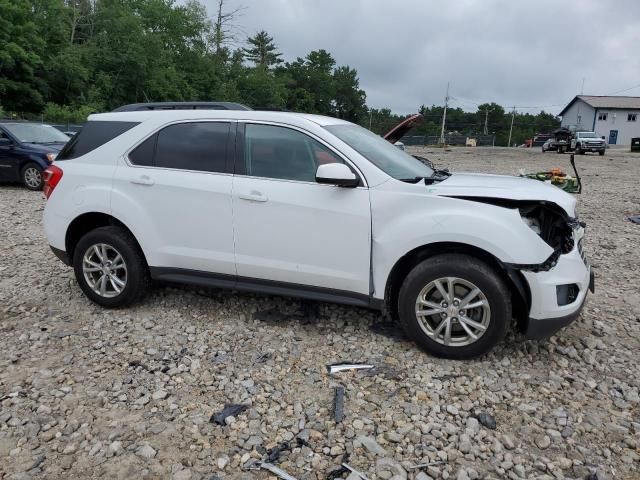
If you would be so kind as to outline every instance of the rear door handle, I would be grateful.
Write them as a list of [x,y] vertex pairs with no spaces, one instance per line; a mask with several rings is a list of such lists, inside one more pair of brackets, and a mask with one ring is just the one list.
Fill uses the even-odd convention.
[[253,190],[249,193],[241,193],[237,195],[241,199],[256,202],[265,202],[268,200],[267,196],[257,191]]
[[155,183],[153,179],[147,175],[142,175],[133,178],[129,181],[134,184],[145,185],[151,186]]

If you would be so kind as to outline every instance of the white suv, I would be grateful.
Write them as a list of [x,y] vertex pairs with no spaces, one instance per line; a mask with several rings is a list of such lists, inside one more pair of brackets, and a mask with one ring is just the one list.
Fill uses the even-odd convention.
[[304,114],[251,111],[170,110],[93,114],[82,130],[69,142],[46,173],[44,224],[49,243],[58,257],[72,267],[85,296],[105,307],[121,307],[141,298],[153,280],[263,292],[381,309],[400,322],[409,337],[432,354],[453,358],[469,358],[486,352],[504,337],[513,317],[529,338],[550,335],[578,316],[593,279],[581,245],[585,225],[576,220],[575,198],[557,188],[538,181],[513,177],[435,171],[366,129],[338,119]]

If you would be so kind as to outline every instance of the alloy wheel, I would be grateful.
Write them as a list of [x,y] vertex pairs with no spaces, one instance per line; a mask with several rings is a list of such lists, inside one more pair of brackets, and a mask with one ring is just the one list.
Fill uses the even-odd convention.
[[24,172],[24,180],[27,185],[31,188],[37,188],[41,185],[42,181],[42,174],[37,168],[33,167],[28,167]]
[[121,294],[127,283],[127,268],[123,257],[113,246],[103,243],[99,243],[91,246],[87,249],[83,257],[82,268],[84,278],[92,291],[104,298],[113,298]]
[[430,282],[420,291],[415,304],[415,314],[421,328],[431,339],[443,345],[452,347],[469,345],[480,339],[487,330],[491,319],[491,310],[487,297],[476,285],[464,279],[453,277],[442,277]]

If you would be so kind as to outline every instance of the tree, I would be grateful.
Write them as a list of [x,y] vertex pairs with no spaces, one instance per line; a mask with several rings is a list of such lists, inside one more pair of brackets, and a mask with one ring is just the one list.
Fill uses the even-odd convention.
[[282,54],[277,51],[277,47],[274,43],[273,38],[269,36],[265,30],[258,32],[254,37],[250,37],[246,40],[251,46],[248,48],[243,48],[243,51],[246,58],[257,66],[266,68],[283,62],[281,58]]
[[359,88],[359,81],[357,75],[357,71],[347,66],[343,66],[336,69],[333,73],[333,81],[335,86],[334,111],[335,116],[357,123],[366,112],[366,95],[364,91]]
[[34,22],[31,7],[31,2],[27,0],[0,0],[0,97],[5,108],[9,110],[28,111],[38,111],[44,106],[43,92],[45,86],[37,74],[42,65],[42,54],[47,47],[39,33],[38,25]]
[[215,56],[222,57],[228,55],[228,48],[230,44],[236,40],[237,27],[236,23],[238,18],[246,7],[240,6],[230,10],[225,10],[224,6],[225,0],[217,0],[216,18],[213,27],[213,36],[212,34]]

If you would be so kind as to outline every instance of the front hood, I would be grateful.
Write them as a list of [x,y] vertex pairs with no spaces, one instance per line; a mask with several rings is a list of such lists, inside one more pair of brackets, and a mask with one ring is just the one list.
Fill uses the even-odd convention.
[[38,144],[26,142],[22,144],[27,147],[30,151],[42,153],[59,153],[62,148],[64,147],[65,143],[60,142],[44,144]]
[[512,176],[501,175],[466,173],[453,173],[446,180],[428,187],[430,192],[436,195],[454,197],[475,197],[524,201],[528,200],[535,201],[542,201],[554,203],[561,207],[571,217],[575,217],[576,200],[573,196],[554,186],[537,180]]

